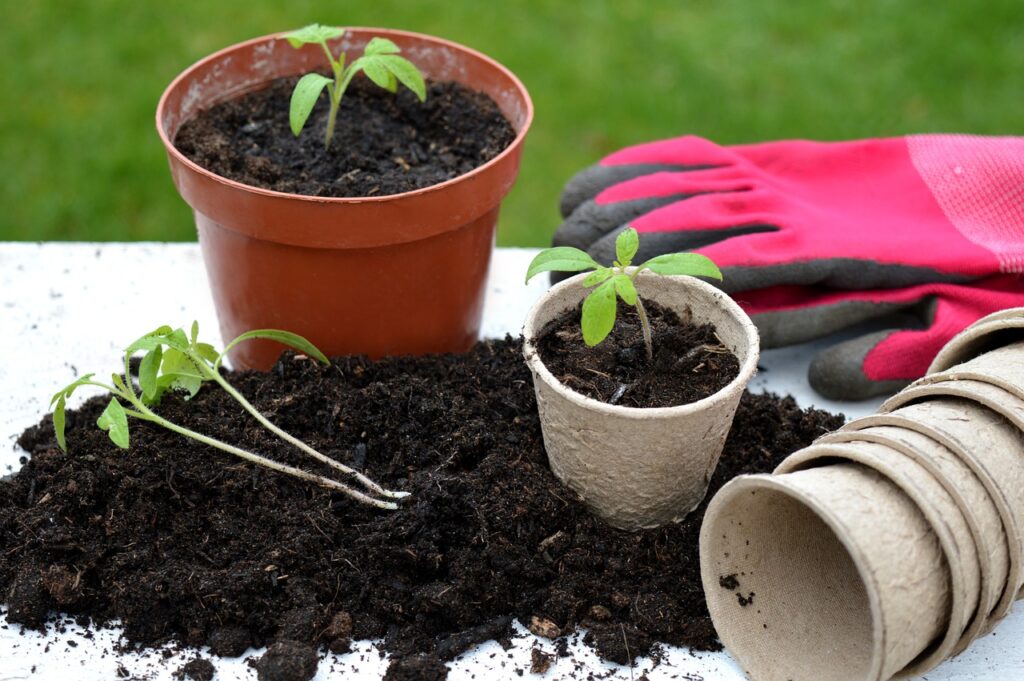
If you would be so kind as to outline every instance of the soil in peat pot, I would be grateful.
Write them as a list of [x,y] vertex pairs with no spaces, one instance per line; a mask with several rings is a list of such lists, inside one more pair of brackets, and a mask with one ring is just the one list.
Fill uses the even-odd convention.
[[610,335],[596,347],[587,347],[583,340],[580,323],[582,303],[556,317],[543,328],[535,342],[540,358],[554,377],[567,387],[590,398],[620,406],[648,408],[684,405],[707,397],[726,387],[739,373],[739,361],[721,342],[710,324],[697,325],[680,319],[675,312],[652,301],[645,302],[653,343],[653,359],[647,359],[640,321],[636,309],[618,300],[616,323]]
[[[398,512],[378,511],[321,488],[246,464],[146,423],[133,423],[131,450],[118,450],[94,424],[106,403],[98,398],[67,414],[69,454],[57,449],[49,417],[25,432],[18,441],[31,455],[21,470],[0,482],[0,594],[11,621],[40,628],[55,609],[100,624],[120,619],[128,643],[151,646],[170,641],[209,647],[214,655],[239,656],[248,646],[272,646],[256,666],[261,678],[307,678],[317,647],[343,653],[352,639],[380,639],[392,656],[389,678],[443,678],[443,663],[481,640],[508,640],[514,618],[541,636],[560,637],[583,625],[600,656],[622,663],[654,651],[659,641],[706,651],[720,647],[706,608],[699,575],[698,536],[704,505],[679,524],[638,533],[613,530],[594,517],[554,478],[547,465],[529,371],[523,361],[521,340],[482,341],[468,354],[386,359],[338,358],[330,367],[287,353],[269,373],[233,373],[230,380],[261,410],[287,430],[387,486],[412,492]],[[770,471],[788,454],[842,423],[842,417],[797,407],[791,398],[745,394],[708,496],[737,474]],[[174,421],[296,465],[309,463],[262,429],[220,390],[207,385],[189,402],[169,395],[157,410]]]
[[427,82],[427,99],[422,104],[413,93],[402,87],[395,95],[374,85],[361,73],[350,83],[340,106],[334,137],[328,150],[323,143],[328,113],[327,95],[322,95],[299,138],[293,135],[289,126],[289,102],[297,77],[276,79],[265,88],[211,107],[183,124],[173,143],[191,161],[221,176],[255,187],[297,194],[334,197],[360,197],[392,195],[438,184],[466,173],[494,158],[514,140],[515,132],[491,98],[454,82]]

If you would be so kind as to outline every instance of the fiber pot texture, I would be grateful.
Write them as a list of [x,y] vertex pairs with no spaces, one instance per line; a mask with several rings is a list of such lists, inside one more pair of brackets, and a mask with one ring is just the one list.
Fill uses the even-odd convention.
[[[259,38],[224,49],[194,64],[173,81],[159,100],[156,127],[167,153],[173,180],[183,199],[192,207],[223,336],[226,340],[252,328],[281,328],[304,335],[329,355],[364,354],[371,356],[466,351],[477,337],[500,202],[511,188],[518,172],[523,142],[534,112],[527,90],[511,72],[481,53],[442,39],[404,31],[354,28],[332,44],[332,49],[357,55],[372,36],[389,37],[430,80],[454,81],[491,96],[517,133],[512,144],[489,162],[464,175],[427,188],[389,196],[358,198],[321,198],[269,191],[225,179],[189,161],[172,144],[179,127],[197,112],[262,87],[274,79],[327,67],[321,47],[310,44],[296,51],[278,34]],[[231,352],[233,367],[268,369],[279,354],[280,346],[264,341],[241,344]]]
[[991,314],[979,320],[961,332],[942,348],[933,361],[928,370],[927,374],[934,374],[970,360],[992,349],[1000,347],[1016,340],[1024,339],[1024,308],[1008,308]]
[[740,476],[723,487],[708,506],[700,537],[701,575],[710,613],[724,644],[753,681],[877,681],[890,678],[913,662],[946,628],[950,608],[949,573],[939,542],[915,503],[883,475],[860,464],[843,463],[781,475]]
[[987,617],[993,612],[1006,591],[1009,565],[1007,541],[999,511],[990,497],[990,493],[968,465],[953,452],[936,440],[916,431],[916,422],[903,416],[891,415],[871,416],[848,423],[842,429],[822,437],[818,442],[842,442],[865,441],[883,444],[914,460],[930,472],[954,499],[969,526],[975,541],[981,573],[981,597],[978,614],[965,631],[953,654],[961,652],[981,633],[995,622]]
[[744,388],[756,370],[759,348],[758,334],[752,322],[732,299],[712,286],[691,277],[663,277],[644,272],[635,281],[639,296],[674,310],[681,320],[713,325],[720,340],[737,358],[741,367],[736,378],[719,392],[693,403],[674,407],[644,409],[611,405],[583,396],[560,383],[542,363],[534,342],[549,322],[578,304],[591,291],[580,284],[585,275],[577,275],[552,287],[531,309],[524,327],[524,355],[532,372],[546,450],[552,470],[559,479],[583,498],[588,507],[612,526],[628,530],[639,530],[681,520],[703,500],[723,447]]
[[941,663],[961,645],[966,647],[973,638],[963,642],[963,636],[969,628],[976,634],[980,629],[973,623],[985,620],[988,610],[977,617],[981,583],[981,566],[973,535],[963,513],[952,496],[927,468],[901,453],[877,442],[854,441],[848,442],[817,443],[790,456],[774,471],[777,475],[821,466],[843,460],[864,465],[883,475],[915,503],[938,538],[951,574],[951,612],[947,615],[948,625],[944,636],[909,666],[900,671],[901,676],[923,674]]

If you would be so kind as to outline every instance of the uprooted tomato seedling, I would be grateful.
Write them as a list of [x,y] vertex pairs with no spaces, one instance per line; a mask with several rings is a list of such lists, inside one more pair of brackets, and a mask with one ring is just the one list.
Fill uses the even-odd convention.
[[705,256],[694,253],[670,253],[656,256],[630,270],[631,263],[639,247],[639,235],[633,227],[627,227],[616,239],[616,259],[611,266],[602,266],[584,251],[573,247],[556,247],[547,249],[538,254],[529,265],[526,277],[527,283],[534,275],[547,271],[577,272],[595,270],[581,282],[586,288],[597,287],[585,298],[582,308],[581,325],[583,338],[586,344],[592,347],[602,342],[611,332],[615,324],[617,309],[616,296],[635,308],[639,316],[648,360],[653,357],[653,344],[650,326],[644,305],[634,285],[637,275],[646,270],[661,275],[679,275],[700,276],[722,280],[722,275],[715,263]]
[[[271,329],[255,330],[241,334],[219,352],[210,344],[198,340],[198,324],[193,322],[189,336],[182,329],[163,326],[133,342],[124,351],[124,376],[114,373],[109,384],[94,380],[95,374],[86,374],[53,395],[50,405],[53,410],[53,423],[58,445],[66,452],[65,427],[65,403],[79,387],[86,386],[100,387],[111,394],[111,400],[97,421],[97,426],[107,432],[112,442],[124,450],[130,445],[129,418],[150,422],[179,434],[275,471],[342,492],[363,503],[389,510],[398,509],[396,500],[409,496],[407,492],[387,490],[361,473],[321,453],[272,423],[222,376],[220,367],[228,351],[241,342],[260,338],[274,340],[297,350],[324,364],[330,363],[323,353],[305,338],[289,332]],[[167,420],[153,410],[167,391],[178,390],[193,398],[206,382],[214,382],[256,419],[264,428],[319,462],[330,467],[361,485],[367,492],[357,490],[345,483],[274,461],[262,455],[202,434]],[[130,361],[138,353],[143,353],[138,372],[138,389],[131,380]]]
[[329,97],[330,107],[325,133],[324,146],[329,147],[334,134],[336,120],[344,92],[355,75],[362,71],[375,84],[394,94],[400,82],[417,95],[421,102],[426,100],[426,88],[423,76],[411,62],[398,54],[402,51],[394,42],[386,38],[374,37],[365,46],[363,55],[346,66],[346,56],[343,52],[336,59],[326,41],[342,37],[345,32],[342,28],[312,24],[284,35],[290,44],[297,49],[307,44],[320,45],[326,55],[333,74],[333,79],[317,73],[306,74],[296,84],[291,96],[289,118],[291,129],[295,137],[300,134],[322,91],[326,88]]

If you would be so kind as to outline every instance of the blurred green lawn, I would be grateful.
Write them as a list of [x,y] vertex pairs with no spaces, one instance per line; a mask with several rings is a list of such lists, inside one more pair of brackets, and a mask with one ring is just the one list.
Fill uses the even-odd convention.
[[731,1],[630,0],[617,2],[553,0],[518,2],[380,0],[249,2],[105,0],[5,2],[0,39],[0,240],[193,240],[190,212],[174,191],[153,125],[154,108],[161,91],[177,73],[196,60],[236,41],[313,22],[404,28],[442,36],[487,52],[517,73],[532,93],[537,113],[517,187],[504,206],[498,241],[503,245],[542,245],[558,223],[557,200],[561,185],[575,171],[626,144],[692,132],[726,144],[789,137],[836,139],[930,131],[1020,134],[1024,85],[1024,7],[1019,0],[937,2],[933,0]]

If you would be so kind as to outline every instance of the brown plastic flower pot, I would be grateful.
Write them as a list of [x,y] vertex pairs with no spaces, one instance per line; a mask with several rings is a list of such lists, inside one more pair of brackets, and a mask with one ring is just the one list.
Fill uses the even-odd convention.
[[[490,96],[518,134],[508,148],[485,164],[464,175],[430,187],[389,196],[358,198],[326,198],[283,193],[249,186],[221,177],[193,163],[175,148],[172,141],[183,123],[204,109],[261,88],[274,79],[326,67],[325,56],[316,44],[295,50],[278,34],[259,38],[224,49],[196,63],[176,78],[162,95],[156,114],[156,127],[167,152],[173,180],[183,199],[192,207],[223,338],[228,339],[252,328],[280,328],[304,335],[329,355],[361,353],[371,356],[466,351],[477,339],[500,202],[512,187],[518,171],[524,138],[532,121],[533,107],[526,89],[510,71],[481,53],[445,40],[405,31],[353,28],[331,46],[349,54],[358,53],[372,36],[389,37],[430,80],[453,81]],[[231,361],[236,368],[270,368],[282,346],[262,341],[243,344],[232,350]]]

